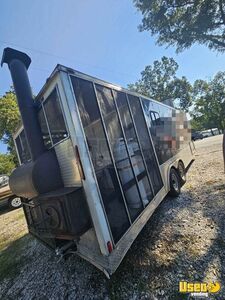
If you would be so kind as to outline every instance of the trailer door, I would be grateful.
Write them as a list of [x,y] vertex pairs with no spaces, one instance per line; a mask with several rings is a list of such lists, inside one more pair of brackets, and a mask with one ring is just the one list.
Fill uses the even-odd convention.
[[126,93],[116,91],[109,87],[99,83],[91,82],[82,78],[71,76],[72,85],[74,89],[79,111],[96,177],[111,233],[115,244],[119,241],[133,223],[140,215],[145,208],[151,201],[162,186],[162,182],[149,136],[148,141],[142,142],[142,138],[139,138],[139,124],[135,125],[136,121],[131,109],[128,104]]

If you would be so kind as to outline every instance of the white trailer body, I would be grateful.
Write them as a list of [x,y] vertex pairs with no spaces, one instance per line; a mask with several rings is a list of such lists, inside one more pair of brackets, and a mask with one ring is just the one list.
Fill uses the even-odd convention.
[[[179,171],[179,163],[187,170],[193,160],[193,147],[190,129],[185,113],[178,111],[171,107],[130,91],[63,66],[57,66],[38,95],[35,100],[39,122],[46,151],[55,151],[58,162],[63,183],[63,190],[41,194],[35,191],[35,183],[27,192],[27,199],[23,204],[29,230],[32,234],[55,250],[57,254],[63,254],[67,252],[73,252],[87,260],[101,270],[109,277],[117,268],[128,250],[157,207],[171,189],[170,174],[171,169]],[[25,133],[22,125],[14,137],[21,168],[31,161]],[[88,212],[84,212],[84,218],[89,218],[77,235],[73,233],[72,224],[77,216],[73,212],[73,196],[76,201],[77,209],[82,210],[79,201],[87,202]],[[72,195],[65,209],[63,202],[65,194],[64,190]],[[82,212],[79,218],[75,222],[82,222]],[[45,181],[45,173],[41,179]]]

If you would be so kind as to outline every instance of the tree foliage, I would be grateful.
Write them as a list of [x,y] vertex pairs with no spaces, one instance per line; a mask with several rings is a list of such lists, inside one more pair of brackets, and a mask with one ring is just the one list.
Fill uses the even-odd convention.
[[200,80],[196,80],[194,84],[193,89],[194,107],[191,113],[193,119],[192,124],[195,127],[199,129],[207,129],[214,128],[225,129],[225,72],[218,72],[212,80],[208,81]]
[[145,67],[144,71],[141,72],[141,79],[136,82],[136,83],[128,85],[128,88],[134,91],[142,94],[152,98],[158,101],[162,102],[169,99],[172,99],[176,105],[185,110],[191,105],[191,95],[192,87],[185,76],[179,78],[175,75],[178,69],[178,65],[176,61],[172,58],[168,58],[164,56],[160,61],[154,61],[152,66],[150,65]]
[[139,27],[141,31],[147,30],[153,35],[157,35],[157,44],[162,45],[175,46],[178,52],[188,48],[195,43],[203,44],[208,46],[211,49],[219,51],[225,51],[225,4],[224,0],[218,0],[214,1],[210,0],[188,0],[190,1],[182,0],[134,0],[134,4],[141,12],[143,16],[142,23]]
[[[20,116],[18,107],[15,94],[13,90],[8,91],[10,92],[6,92],[4,96],[0,98],[0,140],[7,145],[8,149],[8,150],[12,156],[15,163],[17,163],[17,159],[14,146],[13,138],[13,134],[20,120]],[[8,159],[8,157],[4,156],[4,157]]]
[[0,174],[10,174],[13,169],[15,168],[15,164],[13,155],[11,154],[0,154]]

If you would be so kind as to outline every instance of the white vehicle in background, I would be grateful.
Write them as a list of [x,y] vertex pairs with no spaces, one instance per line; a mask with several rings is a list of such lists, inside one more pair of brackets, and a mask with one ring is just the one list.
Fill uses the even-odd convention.
[[0,175],[0,207],[8,205],[11,208],[18,208],[22,206],[22,203],[21,198],[15,195],[14,196],[11,190],[10,191],[9,182],[9,177],[6,175]]
[[206,130],[202,131],[201,130],[201,134],[202,134],[204,138],[216,135],[219,135],[220,133],[219,129],[217,128],[213,128],[211,129]]

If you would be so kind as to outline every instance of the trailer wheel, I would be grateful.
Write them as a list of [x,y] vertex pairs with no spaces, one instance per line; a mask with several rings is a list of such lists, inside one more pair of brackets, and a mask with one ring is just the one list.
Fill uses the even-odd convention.
[[179,196],[179,195],[181,191],[181,186],[180,177],[177,171],[173,168],[171,168],[170,173],[170,188],[169,195],[175,197]]
[[178,172],[180,177],[181,185],[184,185],[186,182],[186,172],[184,164],[182,161],[179,161],[178,166]]
[[12,209],[20,208],[22,206],[22,202],[20,197],[16,196],[13,196],[9,198],[8,203],[9,207]]

